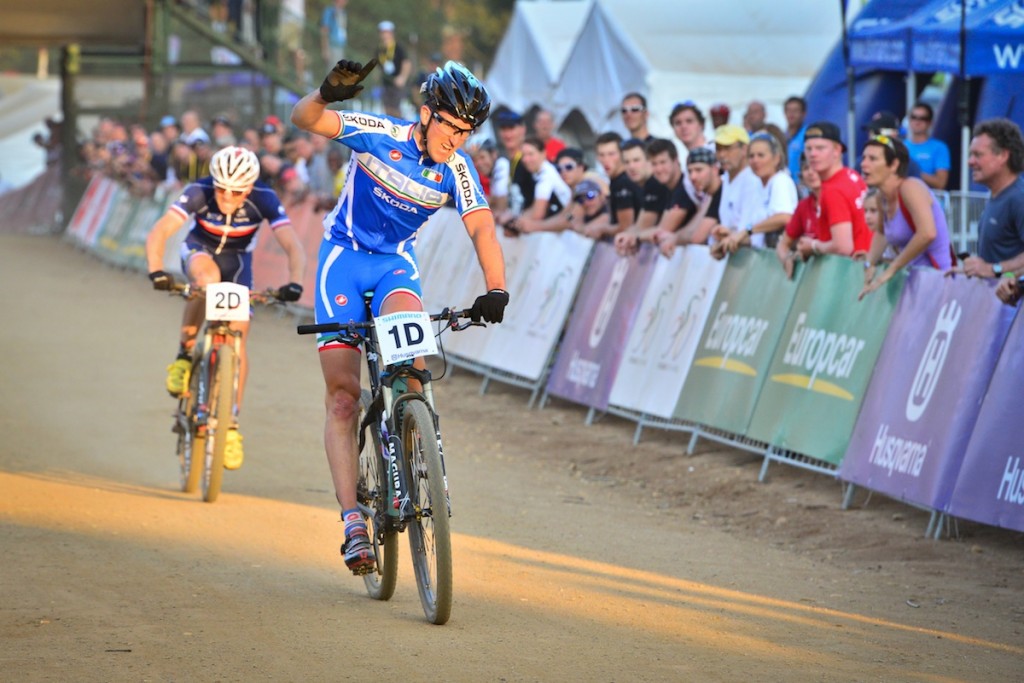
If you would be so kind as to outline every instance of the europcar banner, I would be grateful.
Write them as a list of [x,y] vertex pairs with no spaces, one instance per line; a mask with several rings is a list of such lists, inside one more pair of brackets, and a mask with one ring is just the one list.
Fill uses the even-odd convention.
[[674,410],[673,417],[740,434],[745,433],[795,295],[802,270],[792,280],[787,279],[773,251],[742,249],[730,257],[702,333],[681,395]]
[[903,283],[902,274],[860,301],[856,297],[863,287],[864,269],[861,262],[839,257],[812,260],[804,272],[756,406],[747,436],[833,464],[838,464],[843,457]]
[[619,367],[626,341],[653,270],[657,253],[653,245],[644,244],[635,256],[626,257],[618,256],[610,242],[600,242],[595,247],[547,385],[549,394],[602,410],[606,410],[612,384]]
[[986,393],[958,475],[947,510],[950,514],[988,524],[1024,532],[1024,422],[1020,417],[1021,389],[1024,383],[1024,318],[1018,312],[1005,343]]
[[946,277],[933,269],[915,269],[909,276],[892,321],[839,473],[840,478],[902,500],[940,510],[947,506],[986,391],[1010,324],[1013,309],[1001,303],[993,293],[994,283],[982,280]]
[[649,415],[670,418],[684,384],[703,328],[726,266],[726,262],[711,258],[708,248],[702,245],[691,245],[676,251],[671,260],[659,256],[626,346],[626,350],[614,382],[609,399],[611,404]]

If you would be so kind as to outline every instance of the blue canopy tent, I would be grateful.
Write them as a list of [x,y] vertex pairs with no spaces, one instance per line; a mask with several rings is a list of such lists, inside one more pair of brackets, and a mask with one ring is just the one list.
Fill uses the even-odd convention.
[[853,22],[847,36],[851,67],[870,68],[908,72],[948,72],[958,77],[959,115],[962,132],[960,159],[960,185],[965,192],[969,184],[966,164],[970,133],[971,77],[1016,74],[1024,74],[1024,0],[916,0],[874,0]]

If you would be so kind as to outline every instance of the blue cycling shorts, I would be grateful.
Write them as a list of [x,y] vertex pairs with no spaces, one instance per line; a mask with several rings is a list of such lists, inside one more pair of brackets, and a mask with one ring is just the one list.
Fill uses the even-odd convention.
[[189,263],[195,255],[201,253],[210,255],[220,270],[222,282],[232,282],[244,285],[249,288],[253,288],[252,256],[250,252],[234,250],[224,250],[219,254],[215,254],[213,249],[194,237],[191,231],[182,243],[180,253],[183,273],[188,274]]
[[[393,254],[356,251],[324,240],[320,247],[316,280],[317,288],[315,300],[315,323],[320,324],[331,322],[365,322],[367,318],[363,294],[373,291],[371,306],[372,316],[378,316],[383,303],[389,295],[400,292],[411,294],[422,301],[422,293],[419,269],[413,252]],[[317,338],[320,349],[341,346],[331,334]]]

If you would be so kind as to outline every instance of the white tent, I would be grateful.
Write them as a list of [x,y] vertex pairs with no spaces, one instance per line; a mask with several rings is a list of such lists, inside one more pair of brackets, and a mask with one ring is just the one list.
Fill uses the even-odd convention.
[[497,50],[490,72],[484,80],[495,105],[507,107],[523,114],[533,106],[547,104],[570,52],[576,43],[593,0],[580,0],[534,1],[520,0],[516,5],[508,27]]
[[841,36],[840,3],[821,0],[781,0],[771,3],[760,0],[674,0],[596,0],[566,62],[549,105],[561,123],[576,109],[594,133],[612,129],[624,132],[618,110],[623,94],[634,90],[646,95],[651,115],[649,125],[653,134],[671,138],[668,115],[676,102],[692,99],[706,113],[715,102],[725,102],[732,111],[731,122],[740,124],[747,102],[759,98],[768,106],[768,120],[785,127],[782,104],[789,95],[802,95],[816,72]]

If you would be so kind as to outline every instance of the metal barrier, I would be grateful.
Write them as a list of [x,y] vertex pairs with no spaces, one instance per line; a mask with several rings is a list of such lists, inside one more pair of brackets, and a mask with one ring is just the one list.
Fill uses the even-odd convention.
[[973,254],[977,254],[978,224],[982,212],[990,196],[988,192],[956,192],[940,193],[946,196],[944,206],[951,243],[956,253],[969,252]]

